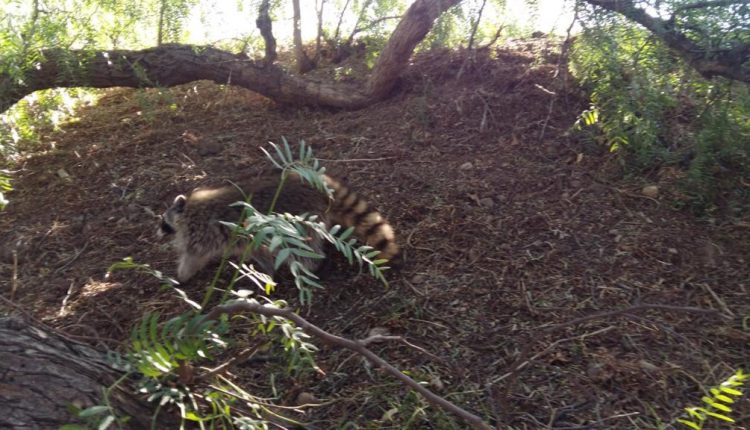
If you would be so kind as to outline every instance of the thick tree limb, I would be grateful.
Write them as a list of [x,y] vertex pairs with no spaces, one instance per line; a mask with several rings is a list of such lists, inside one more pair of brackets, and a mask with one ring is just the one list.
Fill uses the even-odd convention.
[[206,316],[207,319],[218,319],[222,314],[232,315],[244,312],[248,312],[268,316],[279,316],[290,320],[307,333],[316,337],[322,341],[333,346],[346,348],[363,356],[371,362],[422,395],[431,403],[462,418],[475,429],[486,430],[493,429],[479,417],[459,407],[445,399],[433,393],[412,379],[365,347],[363,343],[355,341],[331,334],[314,325],[290,310],[267,306],[247,301],[235,301],[230,303],[213,308]]
[[0,112],[4,111],[25,96],[37,90],[59,87],[86,87],[103,88],[120,86],[131,87],[173,86],[199,80],[209,80],[222,84],[231,83],[254,91],[282,103],[323,106],[348,109],[358,109],[379,101],[389,96],[408,63],[414,48],[425,36],[439,15],[461,0],[416,0],[404,16],[379,58],[365,89],[341,83],[326,83],[293,75],[272,64],[257,62],[215,48],[175,44],[168,44],[138,51],[120,50],[101,51],[81,50],[46,50],[37,67],[26,72],[22,81],[0,73]]
[[369,97],[357,88],[339,84],[335,85],[318,82],[292,75],[272,64],[263,64],[211,47],[197,47],[188,45],[166,44],[161,46],[138,51],[118,50],[111,51],[53,50],[44,52],[45,60],[35,69],[28,72],[23,83],[19,83],[6,76],[0,75],[0,112],[5,110],[26,95],[38,90],[59,87],[86,87],[103,88],[120,86],[129,87],[143,87],[172,86],[200,80],[209,80],[222,84],[229,83],[250,89],[280,102],[308,105],[322,105],[351,109],[360,108],[372,102]]
[[[732,49],[712,50],[705,48],[694,42],[674,27],[673,20],[665,20],[649,15],[645,10],[638,8],[632,0],[584,0],[590,4],[606,10],[618,13],[641,25],[650,31],[702,75],[709,79],[719,75],[734,80],[750,83],[750,55],[750,44],[742,44]],[[700,7],[732,5],[737,2],[700,2]]]

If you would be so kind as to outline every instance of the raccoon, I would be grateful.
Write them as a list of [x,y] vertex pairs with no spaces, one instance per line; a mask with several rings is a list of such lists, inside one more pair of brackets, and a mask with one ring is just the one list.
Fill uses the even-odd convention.
[[[278,176],[258,178],[240,186],[231,185],[215,188],[197,188],[188,196],[180,195],[175,198],[171,206],[161,217],[160,236],[173,236],[173,244],[179,256],[177,278],[183,284],[209,263],[218,259],[228,251],[239,256],[245,244],[239,244],[236,249],[229,249],[231,230],[218,221],[236,221],[241,217],[242,208],[230,204],[244,200],[244,195],[252,196],[251,203],[258,211],[268,211],[280,181]],[[347,228],[353,226],[356,237],[380,252],[378,258],[391,259],[399,252],[393,228],[379,212],[371,208],[368,203],[336,179],[325,175],[324,180],[333,191],[332,198],[304,184],[296,174],[290,174],[276,202],[274,211],[278,213],[307,214],[317,215],[327,228],[337,224]],[[250,256],[264,272],[273,275],[274,254],[262,246]],[[311,231],[307,243],[315,252],[324,255],[324,240]],[[321,259],[299,258],[298,261],[311,271],[317,270],[321,263]]]

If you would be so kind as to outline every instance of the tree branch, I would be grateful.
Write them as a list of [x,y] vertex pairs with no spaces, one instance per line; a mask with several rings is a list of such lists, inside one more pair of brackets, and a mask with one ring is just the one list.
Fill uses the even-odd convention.
[[221,84],[229,83],[249,89],[281,103],[320,106],[358,110],[388,97],[408,64],[414,49],[432,27],[437,16],[461,0],[416,0],[405,14],[380,55],[365,88],[343,83],[327,83],[290,74],[269,61],[275,54],[271,37],[266,37],[266,62],[259,62],[215,48],[176,44],[167,44],[142,50],[110,50],[106,51],[51,49],[40,52],[42,59],[20,79],[6,74],[0,74],[0,112],[4,111],[25,96],[37,90],[61,87],[84,87],[103,88],[119,86],[132,87],[166,87],[202,80],[208,80]]
[[43,52],[44,59],[33,69],[28,71],[21,82],[7,75],[0,74],[0,112],[4,111],[26,95],[38,90],[59,87],[84,87],[103,88],[121,86],[138,88],[145,87],[165,87],[183,84],[199,80],[209,80],[221,84],[231,83],[254,91],[280,102],[304,105],[321,105],[349,109],[357,109],[373,103],[369,96],[356,87],[340,83],[334,85],[295,76],[272,64],[263,64],[216,48],[174,44],[166,44],[161,46],[137,51],[121,50],[99,51],[73,50],[49,50]]
[[[633,0],[584,0],[588,3],[609,11],[618,13],[641,25],[658,37],[671,49],[680,56],[699,73],[706,78],[710,79],[716,76],[722,76],[729,79],[750,83],[750,67],[742,67],[750,62],[750,44],[739,45],[732,49],[721,51],[716,51],[705,48],[694,42],[675,28],[671,20],[664,20],[650,15],[643,9],[636,7]],[[733,4],[737,2],[701,2],[707,5],[709,3],[713,6],[721,6],[721,3]]]
[[367,85],[367,93],[378,99],[385,98],[392,91],[396,84],[401,71],[406,65],[416,45],[423,39],[433,26],[435,20],[444,12],[460,2],[460,0],[416,0],[408,9],[391,36],[387,44],[379,56]]
[[216,319],[225,314],[230,316],[238,313],[249,312],[267,316],[276,316],[285,318],[292,321],[307,333],[313,335],[329,345],[346,348],[363,356],[375,365],[381,368],[386,372],[421,394],[431,403],[460,417],[476,429],[485,430],[493,429],[479,417],[461,408],[428,390],[418,383],[365,347],[362,343],[331,334],[314,325],[288,309],[281,309],[274,307],[262,305],[246,301],[235,301],[214,308],[206,315],[206,319]]

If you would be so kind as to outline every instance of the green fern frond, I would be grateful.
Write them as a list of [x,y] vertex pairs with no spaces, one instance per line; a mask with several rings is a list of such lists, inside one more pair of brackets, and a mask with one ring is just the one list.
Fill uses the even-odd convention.
[[743,394],[742,389],[746,381],[750,380],[750,374],[744,373],[743,369],[738,369],[733,375],[716,387],[709,389],[710,396],[703,396],[701,400],[706,406],[704,407],[689,407],[684,409],[688,416],[683,418],[679,418],[675,421],[695,430],[702,430],[708,418],[712,418],[721,421],[732,423],[736,422],[729,414],[734,410],[728,405],[734,404],[736,400],[731,396],[739,397]]

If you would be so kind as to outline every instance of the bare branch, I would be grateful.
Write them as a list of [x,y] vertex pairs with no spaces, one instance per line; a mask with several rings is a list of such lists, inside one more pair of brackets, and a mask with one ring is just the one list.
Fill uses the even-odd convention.
[[388,20],[397,19],[401,19],[403,15],[395,15],[393,16],[387,16],[376,19],[370,22],[366,25],[362,27],[358,27],[354,29],[351,35],[350,42],[354,35],[361,32],[366,31],[374,27],[378,24],[384,21]]
[[338,22],[335,30],[333,38],[334,42],[338,43],[338,41],[340,34],[341,25],[343,21],[343,18],[348,7],[351,1],[352,0],[346,0],[346,2],[341,10],[341,13],[340,13]]
[[424,396],[429,402],[450,412],[460,417],[476,429],[491,430],[492,428],[479,417],[459,407],[440,396],[433,393],[417,382],[412,379],[365,347],[362,343],[331,334],[316,326],[288,309],[284,309],[252,303],[247,301],[237,301],[215,307],[206,315],[206,319],[216,319],[225,314],[232,315],[244,312],[249,312],[267,316],[279,316],[292,321],[307,333],[316,337],[329,345],[346,348],[363,356],[372,363],[403,383]]
[[471,50],[473,46],[474,41],[479,24],[481,20],[486,3],[487,0],[483,0],[482,4],[478,12],[476,20],[473,25],[469,40],[467,45],[467,49]]

